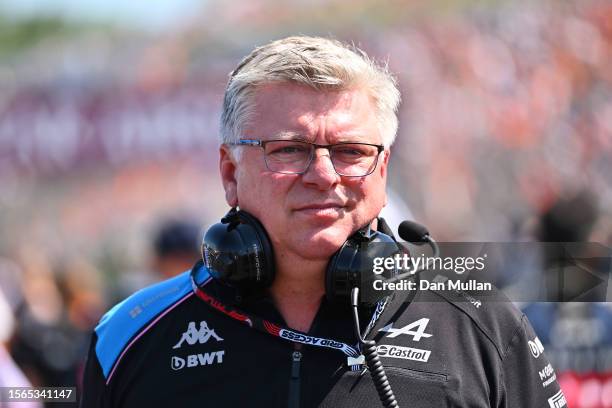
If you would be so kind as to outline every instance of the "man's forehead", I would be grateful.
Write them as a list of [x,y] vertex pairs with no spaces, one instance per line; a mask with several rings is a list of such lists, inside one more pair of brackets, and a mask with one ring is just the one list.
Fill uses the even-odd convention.
[[361,87],[353,87],[342,89],[329,88],[315,89],[309,86],[297,83],[283,82],[263,84],[256,87],[254,92],[255,96],[254,101],[258,106],[262,101],[265,105],[272,100],[283,102],[280,106],[291,106],[298,105],[303,108],[315,111],[319,111],[333,108],[340,109],[350,109],[357,102],[363,102],[370,99],[365,88]]
[[254,115],[251,130],[268,139],[300,139],[311,140],[319,133],[323,131],[326,135],[341,140],[347,140],[371,142],[373,137],[378,138],[377,126],[373,103],[365,90],[360,88],[344,90],[317,90],[298,84],[279,83],[263,85],[255,90],[254,103]]
[[327,132],[324,136],[324,140],[317,140],[317,134],[311,131],[284,130],[273,134],[263,136],[262,140],[276,140],[280,139],[305,141],[317,143],[331,144],[345,142],[380,143],[376,138],[376,135],[357,131],[333,132]]

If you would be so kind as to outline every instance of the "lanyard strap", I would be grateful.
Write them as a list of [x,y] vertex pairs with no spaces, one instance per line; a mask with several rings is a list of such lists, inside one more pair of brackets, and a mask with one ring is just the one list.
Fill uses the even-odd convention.
[[257,316],[247,314],[239,310],[227,306],[201,289],[212,280],[211,276],[200,285],[196,283],[192,276],[191,281],[193,289],[197,296],[204,301],[210,306],[228,316],[252,328],[270,335],[284,339],[288,341],[320,347],[325,347],[341,351],[348,357],[357,358],[360,354],[357,349],[343,342],[318,337],[310,336],[302,332],[293,330],[279,326]]
[[[289,341],[303,344],[329,348],[341,351],[347,356],[347,364],[352,371],[360,371],[366,362],[361,352],[361,344],[358,343],[356,347],[351,346],[343,342],[329,339],[310,336],[302,332],[279,326],[257,316],[248,314],[235,308],[226,305],[214,297],[204,291],[202,288],[212,280],[211,275],[200,284],[197,283],[194,276],[195,268],[193,268],[191,276],[191,283],[194,293],[207,304],[213,308],[233,319],[247,325],[251,328],[270,335]],[[390,297],[388,296],[377,302],[376,306],[369,323],[363,335],[364,339],[366,337],[379,319],[388,303]]]

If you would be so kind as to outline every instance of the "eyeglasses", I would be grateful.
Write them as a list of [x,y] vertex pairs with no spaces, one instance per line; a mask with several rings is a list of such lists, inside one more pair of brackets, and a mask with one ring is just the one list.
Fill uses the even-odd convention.
[[372,173],[376,167],[379,155],[384,150],[384,146],[375,144],[346,142],[328,145],[322,145],[296,140],[266,140],[242,139],[235,143],[231,143],[228,145],[245,146],[254,146],[263,148],[266,166],[270,171],[285,174],[304,174],[308,169],[314,157],[315,148],[323,148],[328,150],[330,159],[337,174],[348,177],[363,177]]

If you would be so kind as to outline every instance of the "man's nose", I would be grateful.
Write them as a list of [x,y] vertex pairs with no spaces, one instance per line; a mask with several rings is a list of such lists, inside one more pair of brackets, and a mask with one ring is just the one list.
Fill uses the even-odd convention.
[[320,189],[327,189],[338,183],[340,179],[340,177],[335,170],[328,150],[319,148],[314,150],[314,155],[309,167],[302,177],[303,182],[307,184],[312,185]]

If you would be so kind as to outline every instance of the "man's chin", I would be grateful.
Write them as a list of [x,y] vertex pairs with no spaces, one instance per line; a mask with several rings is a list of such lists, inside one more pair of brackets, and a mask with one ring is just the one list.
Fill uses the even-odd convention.
[[299,254],[306,259],[328,259],[343,246],[346,240],[346,234],[342,234],[338,232],[327,231],[307,236],[301,240],[297,249]]

